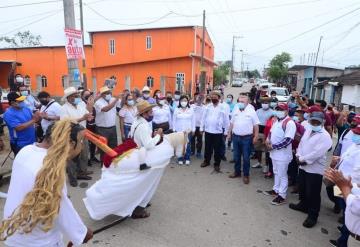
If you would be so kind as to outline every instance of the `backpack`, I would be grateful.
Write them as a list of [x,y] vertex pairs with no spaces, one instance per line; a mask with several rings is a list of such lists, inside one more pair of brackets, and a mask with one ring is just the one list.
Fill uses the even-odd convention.
[[[296,131],[292,144],[293,149],[296,149],[298,146],[305,131],[305,130],[304,126],[299,123],[294,121],[295,125],[296,125]],[[290,117],[288,117],[283,121],[282,126],[284,133],[286,130],[286,126],[289,121],[293,121]]]

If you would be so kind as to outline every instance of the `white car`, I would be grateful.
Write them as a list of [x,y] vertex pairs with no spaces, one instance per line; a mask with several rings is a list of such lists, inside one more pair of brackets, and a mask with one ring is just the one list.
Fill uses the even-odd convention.
[[233,79],[232,87],[242,87],[243,85],[243,81],[239,79],[235,79],[234,81]]
[[290,95],[287,88],[279,87],[269,87],[268,92],[269,96],[273,90],[274,91],[276,92],[276,98],[277,98],[279,102],[287,102],[289,100],[290,96]]

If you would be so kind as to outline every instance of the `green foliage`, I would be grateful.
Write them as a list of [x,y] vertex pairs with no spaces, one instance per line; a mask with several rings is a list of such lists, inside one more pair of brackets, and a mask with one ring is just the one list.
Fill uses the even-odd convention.
[[256,68],[255,70],[249,71],[245,71],[245,75],[248,76],[246,77],[250,79],[251,78],[259,78],[261,77],[259,72]]
[[214,69],[213,74],[214,81],[214,85],[219,85],[224,82],[226,82],[227,78],[230,74],[231,66],[231,61],[227,61],[223,62],[220,62],[218,67]]
[[6,36],[0,37],[0,42],[2,42],[4,47],[7,48],[29,47],[41,46],[42,45],[41,40],[41,36],[39,35],[34,35],[29,31],[25,31],[23,32],[19,32],[14,35],[15,36],[10,37]]
[[282,53],[277,55],[270,61],[269,68],[269,74],[270,78],[276,82],[279,82],[285,78],[288,72],[288,63],[292,61],[291,55],[289,53],[283,52]]

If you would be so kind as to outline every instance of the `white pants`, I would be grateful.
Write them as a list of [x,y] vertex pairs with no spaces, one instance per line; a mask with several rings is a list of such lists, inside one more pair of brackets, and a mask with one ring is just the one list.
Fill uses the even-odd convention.
[[347,242],[348,246],[349,247],[360,247],[360,241],[356,240],[351,236],[349,236],[348,243]]
[[289,161],[277,160],[272,159],[274,176],[274,183],[273,190],[277,193],[283,198],[285,199],[287,195],[288,181],[288,175],[287,173],[288,169]]

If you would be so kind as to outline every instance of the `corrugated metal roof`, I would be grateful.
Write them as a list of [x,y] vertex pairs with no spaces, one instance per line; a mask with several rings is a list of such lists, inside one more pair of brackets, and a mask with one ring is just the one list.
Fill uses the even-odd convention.
[[161,27],[157,27],[139,28],[135,28],[123,29],[105,30],[91,31],[89,31],[87,32],[91,34],[94,33],[113,32],[118,32],[135,31],[150,30],[167,29],[184,28],[190,28],[199,27],[195,25],[189,25],[187,26],[179,26]]

